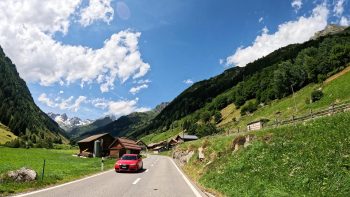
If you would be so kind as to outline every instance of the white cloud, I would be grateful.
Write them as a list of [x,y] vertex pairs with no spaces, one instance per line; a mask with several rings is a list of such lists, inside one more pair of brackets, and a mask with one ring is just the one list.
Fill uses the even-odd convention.
[[193,80],[189,79],[187,79],[183,81],[184,83],[190,85],[194,83]]
[[341,16],[343,14],[344,10],[344,0],[339,0],[335,2],[335,5],[333,10],[336,16]]
[[339,23],[341,26],[349,26],[350,24],[350,20],[347,18],[343,16],[342,16]]
[[48,97],[45,93],[42,93],[38,98],[39,101],[49,107],[54,108],[58,108],[62,110],[69,110],[75,112],[77,112],[79,109],[81,104],[85,102],[87,98],[84,96],[80,96],[75,100],[73,102],[74,97],[72,96],[67,99],[63,99],[59,97],[53,100],[49,98]]
[[292,0],[291,6],[293,7],[296,12],[298,12],[300,8],[301,8],[303,3],[302,4],[302,0]]
[[[85,83],[98,83],[102,92],[106,92],[114,88],[115,81],[119,81],[123,83],[130,78],[137,79],[147,74],[150,69],[150,65],[144,62],[141,57],[138,47],[138,41],[141,33],[128,30],[122,31],[114,34],[108,39],[104,43],[103,47],[99,49],[94,49],[82,46],[68,45],[54,40],[53,34],[57,32],[67,33],[70,25],[70,20],[77,10],[81,3],[81,0],[47,0],[43,1],[39,0],[33,0],[29,1],[21,0],[16,1],[10,0],[2,0],[0,3],[0,44],[3,48],[5,52],[13,61],[16,65],[21,76],[28,82],[38,82],[42,85],[48,86],[56,83],[68,85],[72,83],[79,82],[83,87]],[[107,1],[97,1],[101,3],[107,3]],[[89,7],[95,5],[90,3]]]
[[45,93],[42,93],[38,98],[39,101],[44,104],[50,107],[54,107],[55,105],[55,103],[50,99],[49,99]]
[[134,95],[138,93],[141,89],[145,89],[149,87],[147,84],[142,84],[142,85],[134,87],[131,88],[129,92]]
[[138,100],[137,98],[133,100],[126,100],[114,101],[110,101],[108,104],[108,111],[106,115],[113,115],[117,117],[124,116],[122,115],[127,115],[133,112],[143,112],[148,111],[151,109],[142,107],[143,108],[138,108],[137,105]]
[[262,18],[261,16],[258,21],[260,23],[264,20],[263,16]]
[[61,90],[59,93],[59,94],[63,94],[65,92]]
[[219,59],[219,64],[221,65],[225,63],[225,60],[223,59]]
[[135,84],[146,84],[151,83],[151,80],[147,79],[143,80],[140,80],[132,82]]
[[329,11],[325,5],[319,5],[313,9],[311,16],[307,17],[302,16],[295,21],[290,21],[282,24],[278,26],[278,31],[270,35],[267,28],[264,28],[261,35],[257,36],[255,40],[252,45],[245,48],[243,47],[239,47],[234,54],[226,58],[226,66],[233,65],[242,67],[249,63],[270,53],[282,47],[295,43],[300,43],[304,42],[308,40],[317,32],[324,29],[327,24],[328,15]]
[[101,20],[107,23],[108,23],[113,20],[114,13],[114,9],[111,6],[111,0],[89,0],[89,5],[81,10],[80,17],[81,17],[79,21],[81,25],[85,27],[91,25],[94,21]]

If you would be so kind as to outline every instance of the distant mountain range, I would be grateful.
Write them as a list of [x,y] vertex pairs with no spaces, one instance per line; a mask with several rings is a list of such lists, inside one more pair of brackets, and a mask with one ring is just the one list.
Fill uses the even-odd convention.
[[63,114],[57,114],[50,112],[46,114],[53,120],[58,123],[59,126],[67,132],[68,132],[77,127],[88,125],[92,123],[94,121],[92,120],[86,119],[88,120],[83,120],[77,117],[75,117],[69,118],[65,113]]
[[103,133],[110,133],[111,135],[116,137],[121,136],[130,136],[136,131],[140,129],[149,124],[149,122],[159,114],[169,103],[168,102],[164,102],[156,106],[153,110],[146,112],[135,112],[128,115],[119,117],[118,119],[113,121],[107,117],[103,119],[98,120],[91,124],[82,127],[78,127],[72,130],[69,135],[74,139],[77,140],[93,135]]

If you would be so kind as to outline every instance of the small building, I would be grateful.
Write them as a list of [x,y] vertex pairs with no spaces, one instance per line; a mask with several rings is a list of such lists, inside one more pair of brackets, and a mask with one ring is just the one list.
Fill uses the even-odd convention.
[[159,148],[160,147],[165,147],[167,145],[167,141],[160,141],[162,142],[152,143],[148,145],[147,144],[148,149],[152,150],[157,147]]
[[80,154],[82,154],[84,152],[92,155],[94,152],[95,146],[95,142],[98,141],[99,141],[100,146],[101,146],[99,150],[101,150],[101,155],[103,156],[107,156],[109,153],[109,147],[115,139],[114,137],[107,133],[105,133],[101,134],[93,135],[77,142],[80,150]]
[[264,121],[263,120],[259,120],[257,121],[251,122],[247,124],[247,129],[248,131],[259,130],[263,128]]
[[198,137],[194,135],[189,135],[185,134],[181,135],[182,134],[178,135],[175,139],[176,141],[180,143],[183,142],[198,140],[199,139]]
[[178,143],[178,141],[176,139],[172,138],[169,140],[168,140],[167,144],[167,148],[170,149],[177,145]]
[[122,155],[127,154],[139,154],[141,150],[141,147],[134,141],[130,139],[124,138],[116,138],[113,143],[109,146],[109,152],[110,157],[120,158]]
[[137,142],[136,140],[136,144],[140,146],[142,151],[147,151],[147,147],[148,149],[147,144],[145,144],[142,140],[138,140]]

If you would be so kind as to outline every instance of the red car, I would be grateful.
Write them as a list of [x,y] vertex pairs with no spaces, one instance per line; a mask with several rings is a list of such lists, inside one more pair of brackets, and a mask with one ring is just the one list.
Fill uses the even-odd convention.
[[141,156],[142,155],[134,154],[125,154],[116,162],[115,167],[115,171],[117,172],[138,171],[143,169],[143,162]]

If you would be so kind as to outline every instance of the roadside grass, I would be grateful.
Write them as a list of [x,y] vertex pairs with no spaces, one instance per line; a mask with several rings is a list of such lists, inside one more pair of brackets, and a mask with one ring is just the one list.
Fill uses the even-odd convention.
[[[33,169],[38,173],[38,177],[36,181],[28,183],[18,183],[5,181],[0,184],[0,196],[5,195],[41,188],[49,185],[71,181],[95,173],[100,172],[101,168],[101,158],[83,158],[73,157],[72,154],[78,153],[78,150],[68,150],[38,149],[34,148],[28,149],[0,147],[0,174],[4,174],[9,171],[18,169],[22,167],[27,167]],[[112,168],[115,162],[115,159],[107,159],[104,164],[104,169],[108,170]],[[44,180],[42,182],[41,177],[44,158],[46,160],[46,164],[44,176]]]
[[4,144],[9,141],[10,141],[16,138],[17,136],[14,135],[9,129],[9,128],[4,125],[0,123],[0,144]]
[[201,163],[197,158],[198,152],[192,157],[189,163],[184,168],[186,173],[199,182],[202,186],[221,193],[226,196],[350,196],[350,131],[349,127],[350,113],[347,112],[333,116],[321,118],[308,122],[306,125],[302,124],[292,125],[274,129],[269,129],[250,133],[257,136],[250,146],[242,149],[233,154],[230,148],[230,144],[234,136],[228,136],[227,137],[219,136],[209,138],[207,143],[205,138],[194,142],[182,144],[179,148],[186,150],[190,149],[194,150],[201,146],[205,147],[204,149],[206,160]]

